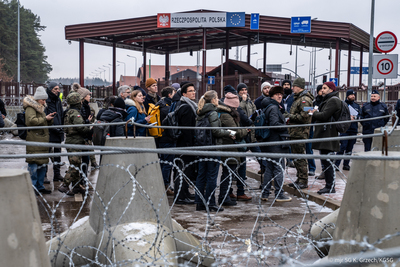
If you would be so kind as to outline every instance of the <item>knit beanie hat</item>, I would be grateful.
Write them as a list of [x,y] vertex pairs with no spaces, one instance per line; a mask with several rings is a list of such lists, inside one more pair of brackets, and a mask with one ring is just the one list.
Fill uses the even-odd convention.
[[303,89],[305,88],[305,80],[306,79],[302,78],[299,77],[295,79],[293,83],[293,87],[295,86],[299,87]]
[[236,108],[240,106],[239,98],[238,96],[230,92],[229,92],[225,94],[224,103],[225,104],[230,107]]
[[120,97],[119,97],[115,99],[114,103],[114,107],[118,108],[125,109],[125,101]]
[[281,93],[283,96],[284,92],[283,87],[279,86],[275,86],[269,90],[269,96],[271,97],[276,94]]
[[247,85],[243,83],[239,83],[237,86],[237,92],[239,93],[242,89],[246,88],[247,90]]
[[292,86],[292,82],[291,81],[286,79],[287,80],[283,80],[282,83],[282,87],[285,83],[289,83],[290,85],[291,86]]
[[73,91],[77,92],[79,88],[80,90],[81,86],[79,83],[73,83],[73,85],[71,87],[72,91]]
[[180,89],[180,84],[178,83],[173,83],[171,86],[177,90]]
[[237,93],[237,91],[230,85],[226,85],[224,88],[224,94],[226,95],[227,93],[231,93],[236,95]]
[[48,98],[48,94],[46,92],[45,88],[41,86],[39,86],[36,90],[34,96],[33,95],[34,100],[46,100]]
[[50,91],[59,84],[56,83],[56,82],[50,82],[49,84],[48,82],[47,89],[49,89]]
[[262,92],[264,87],[267,86],[272,87],[272,86],[269,82],[265,81],[267,82],[262,83],[261,88],[261,92]]
[[335,83],[331,82],[325,82],[324,85],[327,85],[331,90],[336,91],[336,87]]
[[82,87],[78,89],[77,92],[78,93],[79,93],[81,100],[85,98],[87,95],[91,95],[92,93],[87,89]]
[[145,83],[145,87],[147,88],[156,83],[158,82],[156,80],[152,78],[148,78]]
[[346,98],[350,95],[355,95],[355,94],[354,90],[351,89],[347,91],[346,94]]

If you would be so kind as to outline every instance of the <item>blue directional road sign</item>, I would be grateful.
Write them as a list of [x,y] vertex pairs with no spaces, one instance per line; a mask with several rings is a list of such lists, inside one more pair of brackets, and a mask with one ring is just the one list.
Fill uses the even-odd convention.
[[208,84],[211,85],[215,85],[215,76],[208,76]]
[[250,29],[253,30],[258,30],[259,28],[259,13],[251,13],[251,18]]
[[291,33],[311,33],[311,18],[310,16],[308,17],[291,17]]
[[[350,72],[350,74],[360,74],[360,68],[358,67],[351,67]],[[362,74],[368,74],[368,67],[362,67]]]
[[338,86],[338,78],[330,78],[329,80],[330,82],[334,82],[335,85]]

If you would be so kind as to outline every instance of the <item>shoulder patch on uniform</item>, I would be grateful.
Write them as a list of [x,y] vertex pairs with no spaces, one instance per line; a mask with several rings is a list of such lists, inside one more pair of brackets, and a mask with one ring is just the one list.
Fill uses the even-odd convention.
[[303,99],[302,103],[306,103],[305,99],[304,101]]
[[77,117],[81,117],[81,115],[77,115]]

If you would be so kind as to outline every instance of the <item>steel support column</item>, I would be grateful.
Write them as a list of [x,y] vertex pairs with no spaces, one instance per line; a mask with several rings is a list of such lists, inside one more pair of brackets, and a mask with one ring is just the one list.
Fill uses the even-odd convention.
[[142,81],[144,85],[146,81],[146,75],[147,65],[147,61],[146,63],[147,57],[146,48],[143,48],[143,72]]
[[116,77],[116,42],[113,42],[112,55],[113,74],[112,76],[113,82],[113,95],[117,95]]
[[338,78],[339,72],[339,52],[340,44],[340,40],[338,37],[336,41],[335,58],[335,78]]
[[168,50],[165,55],[165,86],[168,86],[169,84],[170,73],[169,68],[170,70],[170,60],[169,62],[170,54]]
[[350,80],[351,74],[350,75],[351,71],[351,53],[352,45],[352,41],[350,38],[348,46],[348,56],[347,73],[347,87],[350,87],[351,83],[350,85],[351,78]]
[[264,40],[263,49],[263,73],[266,74],[266,68],[267,52],[267,42],[268,41]]
[[226,62],[224,70],[226,76],[229,75],[229,30],[226,30],[226,35],[225,52],[225,60],[226,58],[225,62]]
[[250,66],[250,62],[251,46],[251,39],[252,38],[248,37],[247,44],[247,62]]
[[363,51],[364,47],[362,44],[360,47],[360,68],[359,81],[359,85],[361,88],[362,80],[362,76],[363,60]]
[[[202,50],[203,54],[202,65],[202,89],[204,93],[206,90],[207,81],[206,76],[206,28],[203,28],[203,36],[202,45],[203,49]],[[196,89],[199,90],[199,88]]]
[[79,82],[83,88],[85,86],[84,83],[84,39],[79,39]]

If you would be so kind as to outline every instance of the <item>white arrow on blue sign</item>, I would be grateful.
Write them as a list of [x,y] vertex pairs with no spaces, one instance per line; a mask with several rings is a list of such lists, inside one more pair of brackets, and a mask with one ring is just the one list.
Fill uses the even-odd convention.
[[338,86],[338,78],[330,78],[329,80],[330,82],[334,82],[335,85]]
[[208,84],[211,85],[215,85],[215,76],[208,76]]

